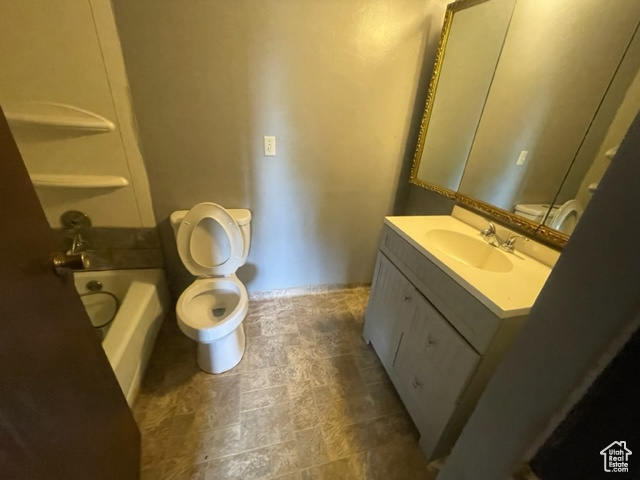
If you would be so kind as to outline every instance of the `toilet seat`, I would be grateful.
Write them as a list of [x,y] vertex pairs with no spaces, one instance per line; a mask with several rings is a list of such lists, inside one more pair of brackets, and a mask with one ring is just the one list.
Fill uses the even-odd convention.
[[[234,331],[244,319],[248,310],[248,295],[245,287],[234,274],[223,277],[211,277],[199,278],[188,287],[180,296],[176,305],[176,312],[180,329],[185,335],[201,343],[210,343],[224,337]],[[228,309],[220,317],[216,317],[212,309],[223,308]]]
[[550,227],[567,234],[572,233],[579,219],[583,212],[583,208],[578,201],[574,199],[566,202],[559,208],[550,224]]
[[[210,275],[228,275],[234,273],[242,263],[242,258],[244,243],[241,231],[236,221],[230,213],[222,207],[214,203],[200,203],[192,208],[186,215],[179,226],[176,237],[177,249],[182,262],[191,274],[200,277]],[[228,241],[228,254],[225,248],[212,248],[217,236],[213,230],[222,228]],[[221,258],[216,258],[222,252]]]

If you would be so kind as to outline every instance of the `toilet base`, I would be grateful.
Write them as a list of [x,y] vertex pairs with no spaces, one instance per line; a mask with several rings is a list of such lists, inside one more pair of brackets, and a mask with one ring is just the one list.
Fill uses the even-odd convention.
[[217,374],[225,372],[236,366],[241,360],[244,354],[246,342],[245,335],[242,322],[233,332],[226,336],[211,343],[202,343],[198,342],[197,353],[197,361],[200,368],[207,373]]

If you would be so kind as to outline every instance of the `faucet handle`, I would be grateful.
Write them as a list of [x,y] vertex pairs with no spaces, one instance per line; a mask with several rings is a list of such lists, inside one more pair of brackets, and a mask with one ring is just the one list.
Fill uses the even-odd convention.
[[495,225],[491,222],[489,220],[488,224],[489,223],[488,227],[480,232],[480,233],[483,237],[487,237],[494,236],[496,233]]
[[88,247],[88,242],[82,237],[80,233],[75,233],[72,242],[71,248],[67,251],[67,255],[76,255]]
[[521,235],[512,235],[502,244],[502,248],[507,251],[512,252],[513,252],[514,248],[515,241],[521,238],[525,241],[529,241],[529,238],[525,237]]

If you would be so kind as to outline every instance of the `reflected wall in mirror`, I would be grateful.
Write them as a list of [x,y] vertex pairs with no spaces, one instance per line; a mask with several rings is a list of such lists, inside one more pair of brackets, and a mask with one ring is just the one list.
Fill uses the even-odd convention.
[[464,195],[481,200],[504,210],[518,212],[516,206],[525,204],[551,204],[586,135],[629,44],[637,23],[637,17],[630,16],[627,8],[617,8],[609,3],[568,0],[549,2],[534,0],[518,0],[500,60],[458,191]]
[[[449,196],[531,233],[536,233],[559,245],[565,242],[575,222],[557,223],[567,211],[576,218],[588,200],[588,190],[579,186],[603,171],[606,162],[600,150],[615,140],[604,141],[610,126],[621,136],[622,114],[632,102],[631,97],[623,102],[637,69],[635,61],[640,55],[634,48],[640,12],[640,2],[606,2],[516,0],[514,8],[498,0],[489,0],[482,4],[474,4],[463,10],[466,14],[491,4],[510,18],[498,60],[487,61],[485,67],[492,69],[492,78],[479,113],[466,102],[448,101],[440,106],[440,91],[445,88],[443,75],[432,84],[423,126],[416,153],[411,182],[439,191],[443,188],[457,191]],[[450,28],[446,24],[442,39],[444,51],[435,70],[447,71],[448,58],[456,58],[458,63],[476,64],[478,57],[466,54],[477,47],[470,39],[465,46],[447,41],[447,28],[453,33],[461,13],[453,11]],[[438,125],[437,113],[446,110],[446,117],[476,118],[472,138],[469,142],[470,125],[466,124],[466,132],[450,128],[437,130],[438,142],[450,147],[437,150],[431,147],[431,125]],[[477,21],[472,29],[473,37],[485,26]],[[555,217],[560,207],[571,199],[576,201],[567,206]],[[455,181],[461,170],[463,174],[458,186]],[[449,177],[441,173],[445,165]],[[544,221],[546,228],[537,228]],[[454,55],[450,50],[461,49]],[[442,183],[447,178],[455,180]]]
[[[415,153],[420,159],[417,178],[429,178],[429,181],[451,191],[457,190],[463,175],[465,165],[505,38],[515,0],[458,1],[448,7],[445,19],[444,34],[439,48],[437,64],[441,68],[436,68],[432,77],[426,109],[421,127],[420,152]],[[451,134],[455,134],[456,141],[451,141]]]
[[636,115],[640,110],[640,33],[637,32],[618,69],[587,134],[557,195],[554,202],[559,210],[550,213],[548,218],[545,222],[546,228],[550,228],[569,234],[573,231],[581,213],[597,190],[600,181],[613,159],[622,140]]

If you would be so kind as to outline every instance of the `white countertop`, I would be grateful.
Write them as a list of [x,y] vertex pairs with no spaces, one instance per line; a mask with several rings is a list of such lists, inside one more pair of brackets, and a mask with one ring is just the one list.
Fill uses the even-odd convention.
[[492,272],[473,267],[459,261],[442,252],[427,239],[426,234],[429,230],[442,229],[455,231],[481,239],[479,231],[465,223],[451,216],[396,216],[385,218],[385,224],[389,226],[452,278],[485,306],[500,318],[506,318],[528,314],[551,271],[550,267],[516,250],[513,254],[505,253],[513,264],[513,268],[508,272]]

